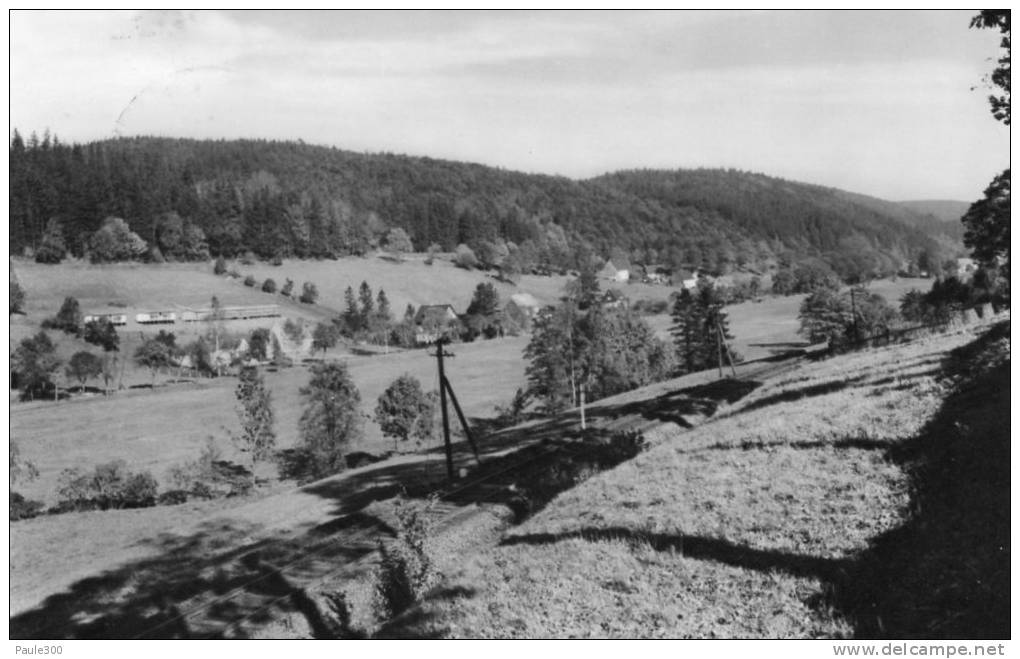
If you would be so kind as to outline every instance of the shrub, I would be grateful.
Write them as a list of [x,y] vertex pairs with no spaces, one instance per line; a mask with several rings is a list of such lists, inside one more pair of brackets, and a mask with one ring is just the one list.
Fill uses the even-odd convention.
[[318,290],[314,283],[310,282],[304,282],[302,292],[299,298],[300,302],[307,304],[315,304],[318,297]]
[[188,496],[209,499],[247,494],[251,489],[251,476],[250,471],[221,459],[221,453],[210,437],[196,460],[172,466],[167,473],[167,480],[174,490],[186,492]]
[[14,521],[36,517],[42,512],[44,505],[41,501],[29,500],[17,492],[11,491],[9,501],[10,521]]
[[247,275],[244,280],[244,285],[248,287],[255,287],[257,281],[253,275]]
[[464,268],[469,270],[478,266],[478,260],[473,250],[463,243],[457,247],[454,262],[458,267]]
[[271,261],[271,265],[279,267],[283,265],[283,260],[281,256],[279,255],[274,255]]
[[221,256],[215,260],[214,267],[214,275],[224,275],[227,271],[227,267],[225,259]]
[[128,508],[134,508],[149,507],[155,505],[158,486],[156,479],[148,472],[140,472],[130,476],[119,494],[120,505],[115,507]]
[[292,341],[296,343],[300,343],[304,340],[305,332],[305,326],[302,319],[294,320],[288,317],[283,326],[284,334]]
[[351,607],[344,592],[340,591],[324,592],[323,597],[326,601],[328,607],[327,622],[331,638],[338,640],[347,639],[360,639],[364,637],[352,627]]
[[290,278],[286,279],[284,284],[280,291],[281,295],[287,297],[291,297],[294,287],[294,283]]
[[276,281],[271,278],[267,278],[262,285],[262,291],[266,293],[272,294],[277,291],[277,286]]
[[380,542],[379,548],[381,560],[374,574],[374,594],[373,603],[377,618],[383,621],[392,618],[423,598],[428,591],[437,583],[440,576],[434,565],[431,555],[430,539],[432,526],[428,517],[436,503],[431,498],[427,503],[413,502],[398,496],[394,504],[396,519],[396,536],[392,544],[387,547]]
[[161,506],[166,505],[177,505],[188,502],[189,494],[186,490],[175,489],[162,492],[157,498],[156,503]]
[[249,250],[244,253],[240,259],[240,263],[244,265],[252,265],[256,262],[256,258],[253,252]]
[[85,472],[79,467],[63,470],[58,481],[59,511],[73,510],[138,508],[152,506],[156,503],[157,482],[149,472],[132,473],[127,470],[126,465],[122,459],[108,463],[97,465],[91,473]]
[[240,272],[235,269],[231,269],[227,272],[227,276],[231,278],[236,279],[240,278],[241,276]]

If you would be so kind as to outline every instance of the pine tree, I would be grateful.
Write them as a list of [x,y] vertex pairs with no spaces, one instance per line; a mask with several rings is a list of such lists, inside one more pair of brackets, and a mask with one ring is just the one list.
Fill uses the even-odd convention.
[[384,323],[388,323],[392,321],[392,317],[391,313],[390,304],[384,290],[380,289],[377,296],[377,317]]
[[363,281],[359,289],[360,311],[363,326],[367,324],[372,315],[374,304],[372,291],[366,281]]
[[[702,279],[694,292],[686,288],[677,296],[672,313],[673,325],[670,330],[676,347],[680,370],[685,373],[707,369],[720,364],[720,342],[730,340],[734,337],[729,333],[728,315],[723,311],[723,301],[710,281]],[[731,357],[735,362],[739,357],[731,352]]]
[[345,291],[344,295],[346,308],[341,317],[345,330],[345,336],[354,337],[360,332],[363,327],[362,317],[358,307],[358,304],[352,287],[348,286]]

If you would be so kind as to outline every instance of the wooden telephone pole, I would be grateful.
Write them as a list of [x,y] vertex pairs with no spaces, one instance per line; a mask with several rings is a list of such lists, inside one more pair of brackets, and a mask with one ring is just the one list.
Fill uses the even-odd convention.
[[450,481],[455,480],[452,445],[449,424],[449,415],[447,405],[447,394],[453,403],[455,411],[474,454],[476,461],[480,464],[478,449],[465,417],[451,385],[445,375],[444,362],[444,357],[453,357],[454,355],[445,351],[444,347],[449,341],[443,337],[435,342],[439,378],[440,386],[440,395],[441,413],[448,477]]
[[715,321],[717,332],[717,348],[719,352],[718,358],[719,370],[719,378],[723,377],[722,357],[723,353],[723,349],[725,349],[726,358],[731,370],[733,377],[737,377],[732,357],[722,329],[721,324],[717,316]]

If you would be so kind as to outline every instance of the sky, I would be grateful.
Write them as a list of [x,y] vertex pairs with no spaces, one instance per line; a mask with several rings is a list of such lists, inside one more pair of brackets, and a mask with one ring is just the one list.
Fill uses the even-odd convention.
[[889,199],[977,199],[996,173],[1009,166],[1009,130],[990,116],[984,82],[998,53],[998,33],[967,28],[973,11],[356,11],[12,11],[10,15],[10,127],[26,135],[48,129],[66,143],[140,134],[178,137],[292,139],[357,151],[402,153],[475,162],[515,170],[585,178],[621,168],[728,167],[836,187]]

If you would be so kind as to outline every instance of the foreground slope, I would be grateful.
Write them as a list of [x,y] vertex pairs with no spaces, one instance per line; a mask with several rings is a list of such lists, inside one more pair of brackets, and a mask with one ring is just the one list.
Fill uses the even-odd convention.
[[690,433],[677,431],[639,457],[560,495],[538,514],[506,534],[498,546],[467,561],[434,598],[386,631],[397,636],[499,637],[827,637],[1000,638],[1009,636],[1009,345],[1007,321],[977,336],[969,330],[808,364],[762,386]]

